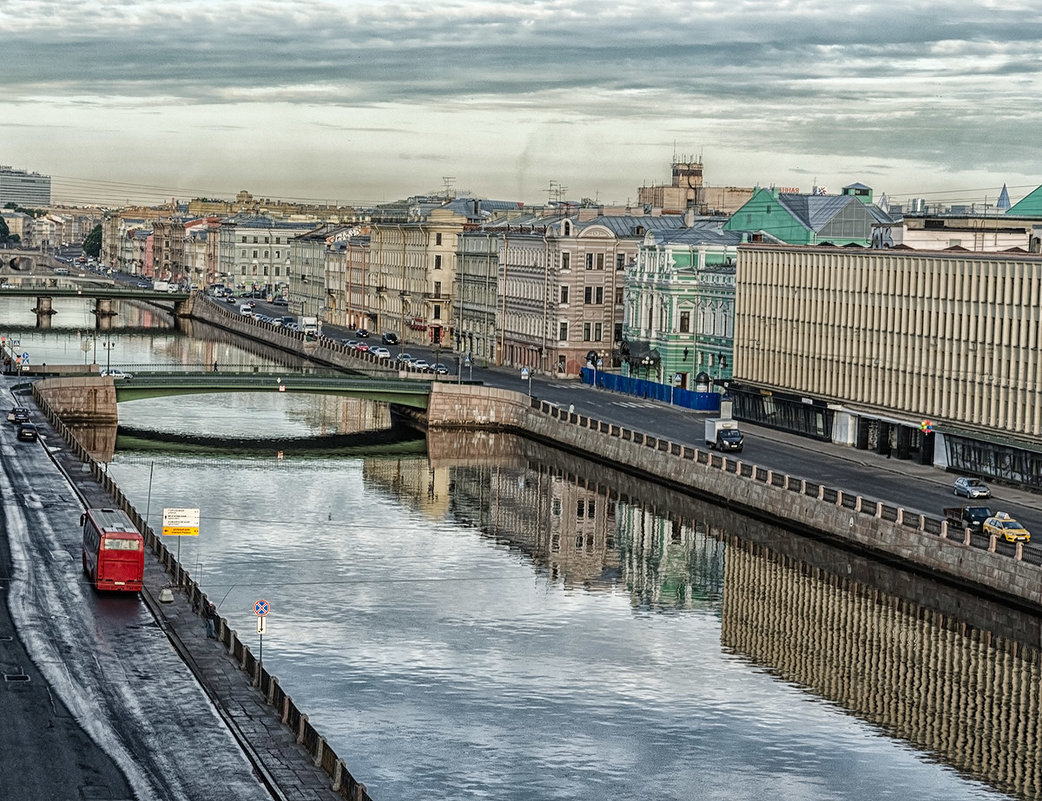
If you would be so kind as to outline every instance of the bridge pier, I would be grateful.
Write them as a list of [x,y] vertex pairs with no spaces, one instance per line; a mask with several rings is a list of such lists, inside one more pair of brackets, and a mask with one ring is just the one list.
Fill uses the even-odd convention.
[[52,307],[52,298],[49,296],[38,296],[36,299],[36,306],[31,310],[36,313],[38,318],[52,315],[56,313]]
[[112,298],[104,297],[97,297],[94,312],[96,317],[100,320],[102,318],[115,316],[116,312],[113,308],[113,302]]

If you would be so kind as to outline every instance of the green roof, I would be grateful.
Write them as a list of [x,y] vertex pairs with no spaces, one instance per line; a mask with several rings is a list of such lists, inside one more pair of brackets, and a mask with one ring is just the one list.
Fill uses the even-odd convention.
[[1042,217],[1042,185],[1034,190],[1017,203],[1011,206],[1005,213],[1009,215],[1028,216],[1035,216]]

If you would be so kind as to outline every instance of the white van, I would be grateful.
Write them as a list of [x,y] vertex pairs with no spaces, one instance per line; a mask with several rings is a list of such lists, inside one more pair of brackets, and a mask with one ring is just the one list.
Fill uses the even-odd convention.
[[253,307],[249,304],[240,304],[239,311],[241,315],[252,318],[254,315],[253,311]]

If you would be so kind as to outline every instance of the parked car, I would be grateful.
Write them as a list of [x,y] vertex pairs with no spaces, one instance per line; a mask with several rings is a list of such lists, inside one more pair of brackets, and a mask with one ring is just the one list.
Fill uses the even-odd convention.
[[24,407],[14,407],[9,412],[7,417],[8,421],[17,424],[26,423],[30,421],[31,417],[29,409]]
[[403,352],[398,354],[396,358],[396,362],[403,366],[407,366],[411,364],[413,360],[412,355],[406,352]]
[[397,335],[392,332],[385,332],[382,336],[382,340],[385,345],[389,345],[393,346],[399,344],[399,339]]
[[370,346],[366,343],[362,342],[356,343],[356,350],[360,352],[366,352],[370,350]]
[[431,365],[431,372],[438,374],[448,374],[449,368],[443,363],[439,362]]
[[38,430],[36,425],[30,422],[20,424],[17,434],[17,439],[24,441],[36,441],[38,438]]
[[361,328],[356,331],[356,336],[360,339],[368,338],[370,336],[370,332],[367,329]]
[[391,356],[390,352],[387,348],[380,346],[372,348],[369,351],[379,358],[384,358],[389,359]]
[[113,368],[100,371],[100,376],[109,377],[115,380],[127,380],[132,379],[133,375],[116,368]]
[[288,299],[281,297],[276,297],[271,301],[273,305],[278,306],[288,306]]
[[412,361],[410,367],[415,370],[420,371],[428,371],[430,368],[430,364],[426,360],[422,359],[417,359]]
[[968,498],[991,498],[991,489],[978,478],[968,477],[958,477],[954,483],[954,494],[957,496],[964,496]]
[[1020,523],[1004,512],[998,512],[995,516],[987,519],[983,525],[983,533],[989,536],[993,534],[998,536],[1009,542],[1030,542],[1030,534]]

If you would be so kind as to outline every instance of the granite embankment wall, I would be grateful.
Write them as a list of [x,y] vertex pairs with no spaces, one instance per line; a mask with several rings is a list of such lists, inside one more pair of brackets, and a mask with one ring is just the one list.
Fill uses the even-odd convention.
[[1007,600],[1014,600],[1036,610],[1042,610],[1042,566],[1024,560],[1023,545],[1017,544],[1012,556],[997,552],[994,536],[986,549],[972,546],[969,532],[949,527],[946,521],[916,513],[708,451],[685,446],[591,418],[581,416],[512,391],[439,382],[433,386],[427,415],[430,428],[487,428],[515,432],[666,485],[678,491],[709,498],[741,513],[822,535],[855,548]]
[[33,383],[34,396],[58,417],[68,423],[88,422],[100,425],[117,423],[118,419],[116,394],[113,379],[96,375],[77,377],[51,378]]
[[[217,637],[242,670],[244,681],[248,681],[262,693],[266,702],[278,716],[281,724],[290,728],[296,736],[297,743],[303,746],[317,765],[329,776],[332,790],[349,801],[370,801],[365,785],[357,782],[335,751],[327,745],[326,740],[309,722],[308,715],[299,709],[277,679],[267,671],[248,647],[221,617],[218,624]],[[171,575],[170,586],[186,594],[194,609],[205,609],[208,598],[198,584],[177,560],[171,551],[105,471],[104,466],[93,458],[49,404],[47,395],[37,394],[35,398],[51,425],[64,439],[70,448],[89,469],[93,478],[113,500],[114,505],[125,511],[144,537],[146,545],[167,573]],[[110,390],[112,382],[107,380]]]

